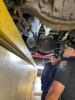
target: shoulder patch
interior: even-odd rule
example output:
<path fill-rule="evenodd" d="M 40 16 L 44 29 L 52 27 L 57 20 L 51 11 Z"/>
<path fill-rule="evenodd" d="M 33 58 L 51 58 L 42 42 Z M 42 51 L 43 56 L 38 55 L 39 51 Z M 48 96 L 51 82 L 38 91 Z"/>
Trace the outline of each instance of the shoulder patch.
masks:
<path fill-rule="evenodd" d="M 59 69 L 64 71 L 66 69 L 67 61 L 61 61 L 60 63 L 59 61 L 58 67 Z"/>

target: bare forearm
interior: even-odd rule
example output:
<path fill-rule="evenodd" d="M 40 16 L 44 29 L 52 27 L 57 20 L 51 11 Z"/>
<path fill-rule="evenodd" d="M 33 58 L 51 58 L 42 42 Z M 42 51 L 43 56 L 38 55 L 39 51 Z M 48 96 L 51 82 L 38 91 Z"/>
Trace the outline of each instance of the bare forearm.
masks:
<path fill-rule="evenodd" d="M 58 96 L 52 93 L 48 93 L 45 100 L 58 100 Z"/>
<path fill-rule="evenodd" d="M 64 89 L 65 88 L 63 84 L 57 81 L 54 81 L 52 84 L 52 85 L 49 90 L 45 100 L 58 100 Z"/>

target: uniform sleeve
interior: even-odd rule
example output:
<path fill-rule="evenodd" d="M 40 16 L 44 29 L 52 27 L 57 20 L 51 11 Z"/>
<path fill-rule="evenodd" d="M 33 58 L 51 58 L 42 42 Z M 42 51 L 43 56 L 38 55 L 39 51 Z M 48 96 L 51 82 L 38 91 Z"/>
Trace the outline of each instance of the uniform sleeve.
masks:
<path fill-rule="evenodd" d="M 69 77 L 70 73 L 70 67 L 68 65 L 67 61 L 63 61 L 59 62 L 59 64 L 57 66 L 57 72 L 56 70 L 55 80 L 60 82 L 61 83 L 65 86 Z"/>
<path fill-rule="evenodd" d="M 41 79 L 41 84 L 43 84 L 45 79 L 45 76 L 47 68 L 47 63 L 46 63 L 42 72 Z"/>
<path fill-rule="evenodd" d="M 48 69 L 50 65 L 49 61 L 48 63 L 46 63 L 42 72 L 41 79 L 41 83 L 42 85 L 46 77 L 46 73 L 48 72 Z"/>

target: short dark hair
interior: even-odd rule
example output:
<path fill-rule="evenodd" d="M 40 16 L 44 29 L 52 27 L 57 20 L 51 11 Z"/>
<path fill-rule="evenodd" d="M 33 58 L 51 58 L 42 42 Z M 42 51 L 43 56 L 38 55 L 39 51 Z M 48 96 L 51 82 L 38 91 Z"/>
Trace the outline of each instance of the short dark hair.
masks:
<path fill-rule="evenodd" d="M 69 31 L 69 34 L 67 38 L 66 44 L 70 47 L 74 49 L 75 49 L 75 29 L 71 29 L 73 30 Z"/>
<path fill-rule="evenodd" d="M 58 54 L 57 54 L 53 52 L 52 51 L 52 55 L 50 56 L 55 56 L 53 57 L 58 58 Z"/>
<path fill-rule="evenodd" d="M 58 55 L 54 53 L 55 58 L 58 58 Z"/>

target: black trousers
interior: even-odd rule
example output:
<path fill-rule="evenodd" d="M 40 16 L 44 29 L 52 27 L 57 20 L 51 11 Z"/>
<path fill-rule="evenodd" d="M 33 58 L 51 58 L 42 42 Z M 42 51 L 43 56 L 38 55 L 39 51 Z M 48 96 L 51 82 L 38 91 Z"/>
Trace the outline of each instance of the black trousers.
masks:
<path fill-rule="evenodd" d="M 41 96 L 41 100 L 45 100 L 47 93 L 45 93 L 43 92 Z"/>

